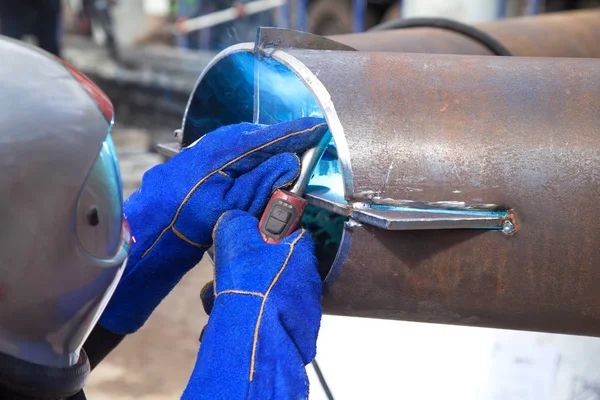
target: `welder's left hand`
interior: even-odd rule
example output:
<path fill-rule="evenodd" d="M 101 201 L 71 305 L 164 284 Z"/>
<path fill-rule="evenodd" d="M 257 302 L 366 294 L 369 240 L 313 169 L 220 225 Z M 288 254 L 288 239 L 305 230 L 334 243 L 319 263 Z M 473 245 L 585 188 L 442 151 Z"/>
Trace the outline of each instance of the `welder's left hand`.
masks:
<path fill-rule="evenodd" d="M 272 192 L 277 188 L 289 185 L 299 173 L 300 161 L 296 154 L 316 145 L 327 129 L 324 119 L 304 118 L 271 126 L 264 126 L 245 123 L 223 127 L 207 135 L 164 164 L 154 167 L 145 174 L 141 186 L 124 204 L 125 215 L 129 222 L 135 241 L 124 275 L 100 320 L 100 325 L 112 332 L 123 335 L 131 333 L 140 328 L 155 308 L 177 283 L 185 273 L 199 262 L 206 249 L 212 245 L 211 231 L 219 218 L 227 210 L 244 210 L 256 216 L 264 209 Z"/>

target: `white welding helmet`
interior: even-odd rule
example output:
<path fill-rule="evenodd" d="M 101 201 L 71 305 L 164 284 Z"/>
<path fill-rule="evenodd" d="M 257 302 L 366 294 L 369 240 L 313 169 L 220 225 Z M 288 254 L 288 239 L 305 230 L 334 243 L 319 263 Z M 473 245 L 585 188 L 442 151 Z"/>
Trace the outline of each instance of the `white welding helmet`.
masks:
<path fill-rule="evenodd" d="M 122 211 L 122 184 L 110 132 L 114 109 L 105 94 L 86 78 L 64 62 L 42 51 L 0 36 L 0 235 L 0 386 L 15 392 L 35 396 L 39 387 L 62 396 L 78 390 L 85 382 L 90 367 L 81 346 L 98 319 L 119 280 L 130 246 L 130 233 Z"/>

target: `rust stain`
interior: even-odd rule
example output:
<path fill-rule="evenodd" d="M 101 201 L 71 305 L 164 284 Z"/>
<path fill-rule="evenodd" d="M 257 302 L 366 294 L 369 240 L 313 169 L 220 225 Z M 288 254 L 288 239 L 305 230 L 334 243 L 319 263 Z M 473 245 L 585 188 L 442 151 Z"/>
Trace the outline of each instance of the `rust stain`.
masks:
<path fill-rule="evenodd" d="M 387 231 L 364 227 L 353 230 L 350 254 L 338 281 L 331 286 L 333 299 L 327 303 L 337 314 L 445 322 L 450 315 L 456 321 L 479 316 L 475 323 L 496 327 L 600 335 L 600 311 L 592 315 L 589 310 L 600 310 L 600 272 L 600 254 L 596 247 L 600 240 L 596 211 L 600 190 L 600 123 L 599 104 L 600 73 L 595 59 L 546 59 L 502 57 L 469 57 L 470 63 L 463 62 L 463 56 L 346 52 L 344 70 L 324 76 L 350 148 L 355 186 L 352 201 L 365 197 L 373 204 L 457 208 L 485 205 L 510 210 L 507 216 L 518 232 L 510 237 L 497 231 L 469 230 Z M 384 197 L 373 191 L 389 178 Z M 318 66 L 323 72 L 329 60 L 323 53 Z M 354 86 L 347 90 L 349 80 Z"/>

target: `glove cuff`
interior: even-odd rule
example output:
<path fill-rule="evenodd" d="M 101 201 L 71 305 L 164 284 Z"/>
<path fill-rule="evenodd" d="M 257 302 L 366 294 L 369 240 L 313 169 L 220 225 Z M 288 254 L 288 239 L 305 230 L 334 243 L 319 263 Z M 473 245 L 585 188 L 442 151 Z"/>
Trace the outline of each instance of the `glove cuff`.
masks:
<path fill-rule="evenodd" d="M 154 254 L 150 257 L 143 258 L 132 265 L 130 261 L 110 301 L 102 315 L 99 322 L 101 326 L 114 333 L 122 335 L 130 334 L 138 330 L 145 322 L 153 311 L 190 269 L 195 266 L 202 257 L 206 250 L 190 245 L 183 251 L 172 251 L 172 249 L 181 249 L 181 240 L 172 232 L 165 234 L 154 250 Z"/>
<path fill-rule="evenodd" d="M 195 368 L 182 399 L 214 398 L 231 399 L 247 399 L 251 380 L 250 376 L 255 356 L 254 352 L 257 321 L 261 311 L 262 299 L 256 296 L 228 293 L 219 295 L 216 299 L 213 310 L 202 336 L 202 341 Z"/>
<path fill-rule="evenodd" d="M 215 300 L 214 308 L 201 338 L 202 342 L 194 371 L 182 399 L 215 398 L 231 399 L 294 398 L 308 398 L 308 380 L 300 346 L 306 346 L 302 338 L 297 337 L 285 327 L 286 317 L 279 312 L 276 307 L 256 295 L 231 292 L 221 292 Z M 311 335 L 310 341 L 314 342 L 316 336 Z"/>

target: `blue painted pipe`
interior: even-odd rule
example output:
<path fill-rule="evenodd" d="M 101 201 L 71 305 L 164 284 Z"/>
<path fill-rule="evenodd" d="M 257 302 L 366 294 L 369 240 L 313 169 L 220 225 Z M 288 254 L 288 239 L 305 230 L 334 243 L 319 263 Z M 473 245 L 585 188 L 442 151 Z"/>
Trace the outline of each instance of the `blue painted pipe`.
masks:
<path fill-rule="evenodd" d="M 506 18 L 506 12 L 507 4 L 506 0 L 499 0 L 498 3 L 497 17 L 498 19 L 502 19 Z"/>
<path fill-rule="evenodd" d="M 308 29 L 307 24 L 307 16 L 308 0 L 298 0 L 297 15 L 297 22 L 298 30 L 305 32 L 307 32 Z"/>
<path fill-rule="evenodd" d="M 360 32 L 364 31 L 364 24 L 366 8 L 366 0 L 353 0 L 353 24 L 354 32 Z"/>
<path fill-rule="evenodd" d="M 290 25 L 290 10 L 288 1 L 287 1 L 278 9 L 279 17 L 279 24 L 281 28 L 288 29 Z"/>
<path fill-rule="evenodd" d="M 182 0 L 178 0 L 177 6 L 178 18 L 190 18 L 190 12 L 187 1 Z M 190 48 L 189 37 L 186 35 L 176 35 L 176 39 L 177 47 L 182 48 Z"/>
<path fill-rule="evenodd" d="M 539 8 L 540 4 L 539 0 L 530 0 L 529 3 L 529 14 L 531 15 L 535 15 L 539 14 Z"/>

